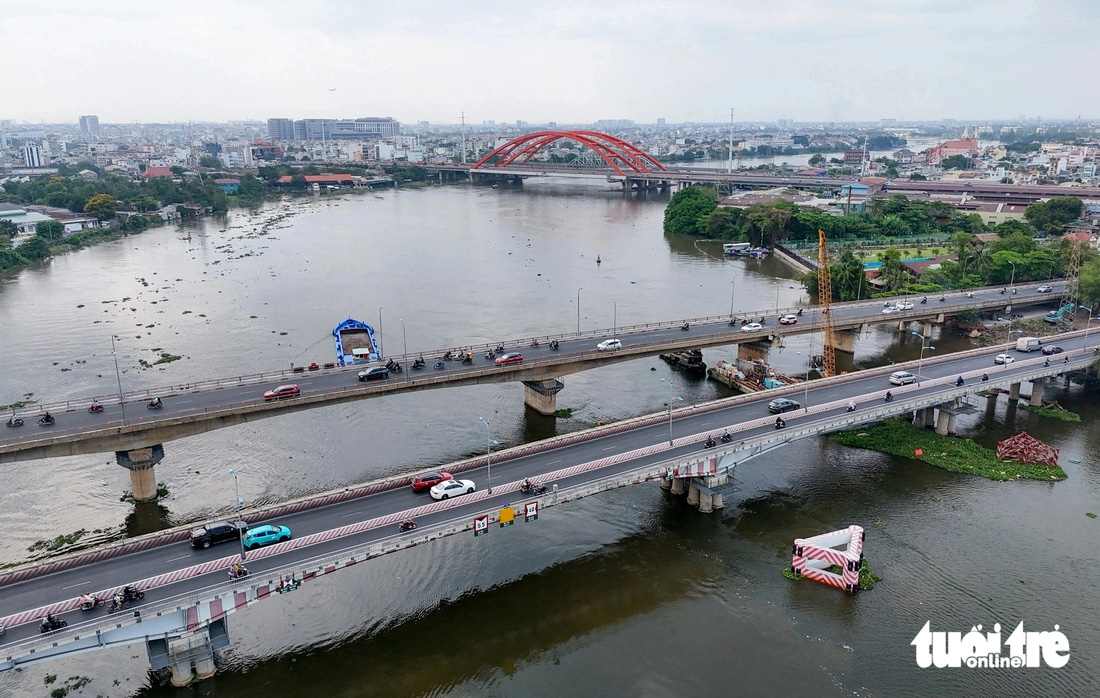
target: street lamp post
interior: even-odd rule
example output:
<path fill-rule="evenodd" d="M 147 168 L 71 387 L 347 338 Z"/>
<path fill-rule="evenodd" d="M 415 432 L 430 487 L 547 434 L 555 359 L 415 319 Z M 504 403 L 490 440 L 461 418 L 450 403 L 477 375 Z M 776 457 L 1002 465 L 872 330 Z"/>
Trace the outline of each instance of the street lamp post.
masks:
<path fill-rule="evenodd" d="M 402 327 L 403 347 L 403 358 L 406 371 L 405 373 L 406 377 L 406 383 L 408 383 L 410 379 L 411 369 L 408 359 L 407 346 L 407 338 L 403 318 L 399 318 Z"/>
<path fill-rule="evenodd" d="M 1085 309 L 1088 313 L 1088 318 L 1086 324 L 1085 332 L 1083 340 L 1083 349 L 1087 349 L 1087 340 L 1092 317 L 1092 311 L 1091 307 L 1087 307 L 1082 305 L 1077 306 L 1081 309 Z"/>
<path fill-rule="evenodd" d="M 730 314 L 730 318 L 732 322 L 734 315 L 734 308 L 735 286 L 735 277 L 731 282 L 731 295 Z"/>
<path fill-rule="evenodd" d="M 579 337 L 580 331 L 580 291 L 583 290 L 583 286 L 577 289 L 577 301 L 576 305 L 577 315 L 577 333 Z"/>
<path fill-rule="evenodd" d="M 921 350 L 918 361 L 917 384 L 919 386 L 921 382 L 921 373 L 923 358 L 923 353 L 925 349 L 925 342 L 927 338 L 922 333 L 914 332 L 910 333 L 921 338 Z M 935 350 L 934 346 L 929 345 L 927 348 L 930 350 Z"/>
<path fill-rule="evenodd" d="M 673 432 L 672 425 L 673 427 L 672 414 L 672 401 L 664 403 L 664 405 L 668 413 L 669 437 L 669 445 L 673 446 Z M 671 386 L 671 385 L 665 378 L 661 378 L 661 381 Z M 675 399 L 683 403 L 683 398 L 678 396 Z"/>
<path fill-rule="evenodd" d="M 241 509 L 244 500 L 239 495 L 238 479 L 235 470 L 231 468 L 228 472 L 233 475 L 235 493 L 237 501 L 237 527 L 241 550 L 240 555 L 242 561 L 246 561 L 246 556 L 243 539 L 244 532 L 241 529 L 242 518 L 241 515 Z"/>
<path fill-rule="evenodd" d="M 617 338 L 617 303 L 614 297 L 610 298 L 613 302 L 613 338 Z"/>
<path fill-rule="evenodd" d="M 380 360 L 383 356 L 382 328 L 382 314 L 383 306 L 379 306 L 379 321 L 378 344 L 378 353 Z"/>
<path fill-rule="evenodd" d="M 125 403 L 121 383 L 120 374 L 117 361 L 117 355 L 115 347 L 115 335 L 111 335 L 112 347 L 112 357 L 113 357 L 119 394 L 119 398 L 122 415 L 123 425 L 126 426 Z"/>
<path fill-rule="evenodd" d="M 1012 270 L 1010 280 L 1010 290 L 1014 290 L 1015 263 L 1010 262 L 1008 263 L 1012 266 Z"/>
<path fill-rule="evenodd" d="M 492 440 L 488 423 L 483 417 L 479 416 L 478 419 L 483 423 L 486 428 L 487 438 L 487 489 L 489 494 L 492 494 L 491 477 L 491 447 L 494 443 L 499 445 L 499 442 Z"/>

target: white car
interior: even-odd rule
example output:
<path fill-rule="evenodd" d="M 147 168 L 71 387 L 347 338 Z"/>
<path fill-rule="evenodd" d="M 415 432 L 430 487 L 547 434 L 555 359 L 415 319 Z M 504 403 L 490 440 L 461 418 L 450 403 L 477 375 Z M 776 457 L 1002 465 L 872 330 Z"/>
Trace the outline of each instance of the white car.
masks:
<path fill-rule="evenodd" d="M 1014 357 L 1008 354 L 1003 353 L 995 356 L 994 360 L 995 364 L 1010 364 L 1015 361 Z"/>
<path fill-rule="evenodd" d="M 473 493 L 476 488 L 475 483 L 470 480 L 446 480 L 434 486 L 430 489 L 430 496 L 436 500 L 444 500 L 459 495 Z"/>
<path fill-rule="evenodd" d="M 779 320 L 780 324 L 786 325 L 793 324 L 797 324 L 797 316 L 793 314 L 787 314 L 780 317 Z"/>
<path fill-rule="evenodd" d="M 741 332 L 752 332 L 759 331 L 763 329 L 763 325 L 761 323 L 757 323 L 748 323 L 740 327 Z"/>
<path fill-rule="evenodd" d="M 616 339 L 610 339 L 600 342 L 596 347 L 598 351 L 614 351 L 622 348 L 622 344 L 620 340 Z"/>
<path fill-rule="evenodd" d="M 898 371 L 891 374 L 889 378 L 889 382 L 894 385 L 904 385 L 916 382 L 916 376 L 910 372 L 904 371 Z"/>
<path fill-rule="evenodd" d="M 1050 293 L 1053 291 L 1053 287 L 1049 285 L 1042 285 L 1036 288 L 1036 293 Z"/>
<path fill-rule="evenodd" d="M 914 304 L 912 302 L 904 301 L 900 301 L 895 304 L 895 308 L 900 311 L 903 310 L 910 310 L 914 308 Z"/>
<path fill-rule="evenodd" d="M 895 306 L 886 306 L 882 311 L 883 314 L 889 314 L 896 313 L 902 310 Z"/>

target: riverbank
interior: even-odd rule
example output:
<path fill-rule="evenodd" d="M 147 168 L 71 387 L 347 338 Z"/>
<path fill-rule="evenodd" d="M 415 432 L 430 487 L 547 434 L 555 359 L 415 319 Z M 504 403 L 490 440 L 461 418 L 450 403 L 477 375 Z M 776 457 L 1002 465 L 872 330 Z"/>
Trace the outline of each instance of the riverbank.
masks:
<path fill-rule="evenodd" d="M 1063 481 L 1067 476 L 1062 468 L 1039 464 L 998 460 L 995 452 L 966 438 L 940 435 L 934 431 L 915 426 L 901 419 L 894 418 L 877 425 L 830 434 L 828 438 L 839 444 L 878 451 L 901 457 L 912 458 L 949 471 L 981 476 L 992 480 L 1009 481 L 1023 479 Z"/>

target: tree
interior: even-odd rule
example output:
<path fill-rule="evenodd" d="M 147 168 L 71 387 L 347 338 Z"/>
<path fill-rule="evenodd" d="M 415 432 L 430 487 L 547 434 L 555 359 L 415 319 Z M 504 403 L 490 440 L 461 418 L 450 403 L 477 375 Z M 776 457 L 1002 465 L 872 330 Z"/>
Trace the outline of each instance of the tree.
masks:
<path fill-rule="evenodd" d="M 971 165 L 971 160 L 969 157 L 962 155 L 952 155 L 941 160 L 941 166 L 945 169 L 966 169 Z"/>
<path fill-rule="evenodd" d="M 786 239 L 793 212 L 794 205 L 784 200 L 780 200 L 771 204 L 755 204 L 746 211 L 744 231 L 753 245 L 758 246 L 771 246 L 775 243 Z"/>
<path fill-rule="evenodd" d="M 15 250 L 15 252 L 28 260 L 35 260 L 47 258 L 50 254 L 49 249 L 49 240 L 39 235 L 35 235 L 18 246 Z"/>
<path fill-rule="evenodd" d="M 808 163 L 811 166 L 816 166 L 826 163 L 826 158 L 820 153 L 816 153 L 809 158 Z"/>
<path fill-rule="evenodd" d="M 725 207 L 718 207 L 705 216 L 701 230 L 706 237 L 714 239 L 733 240 L 743 238 L 740 225 L 743 213 L 740 209 Z"/>
<path fill-rule="evenodd" d="M 109 194 L 98 194 L 89 198 L 82 209 L 89 214 L 95 215 L 98 220 L 102 221 L 107 220 L 113 217 L 118 208 L 118 200 L 113 196 Z"/>
<path fill-rule="evenodd" d="M 36 235 L 52 240 L 60 240 L 64 235 L 64 224 L 60 221 L 54 220 L 40 222 L 36 224 Z"/>
<path fill-rule="evenodd" d="M 908 176 L 910 180 L 927 180 L 927 177 L 922 174 L 918 173 L 912 173 Z"/>
<path fill-rule="evenodd" d="M 11 238 L 15 237 L 18 233 L 18 228 L 14 222 L 8 219 L 0 219 L 0 236 L 4 236 L 9 237 L 9 243 Z"/>
<path fill-rule="evenodd" d="M 170 170 L 175 177 L 180 177 L 187 171 L 184 167 L 176 165 L 170 166 Z"/>
<path fill-rule="evenodd" d="M 906 285 L 909 280 L 909 274 L 901 260 L 901 251 L 892 246 L 880 254 L 880 260 L 882 261 L 881 272 L 881 277 L 884 281 L 888 290 L 896 290 Z"/>
<path fill-rule="evenodd" d="M 1060 233 L 1064 226 L 1081 216 L 1084 210 L 1083 202 L 1077 197 L 1056 197 L 1044 203 L 1038 203 L 1030 205 L 1025 213 L 1025 217 L 1039 232 L 1054 233 Z"/>
<path fill-rule="evenodd" d="M 262 197 L 263 193 L 263 183 L 251 174 L 246 174 L 240 178 L 238 190 L 238 196 L 243 199 L 257 199 Z"/>
<path fill-rule="evenodd" d="M 212 155 L 203 155 L 200 159 L 199 163 L 201 167 L 210 168 L 217 168 L 221 166 L 221 163 L 218 158 Z"/>
<path fill-rule="evenodd" d="M 1078 297 L 1081 302 L 1093 308 L 1100 302 L 1100 261 L 1091 261 L 1081 266 L 1079 270 L 1078 287 Z"/>
<path fill-rule="evenodd" d="M 716 200 L 717 194 L 714 189 L 692 186 L 675 193 L 666 208 L 664 219 L 664 232 L 669 233 L 687 235 L 703 233 L 699 228 L 699 221 L 707 216 L 717 208 Z"/>

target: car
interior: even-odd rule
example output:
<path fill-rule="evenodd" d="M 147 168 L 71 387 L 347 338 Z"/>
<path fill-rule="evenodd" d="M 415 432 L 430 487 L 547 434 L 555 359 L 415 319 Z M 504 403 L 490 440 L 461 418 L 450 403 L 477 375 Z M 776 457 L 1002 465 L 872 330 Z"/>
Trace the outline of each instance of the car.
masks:
<path fill-rule="evenodd" d="M 1059 346 L 1055 345 L 1044 345 L 1041 350 L 1044 355 L 1053 355 L 1063 353 L 1063 348 Z"/>
<path fill-rule="evenodd" d="M 438 471 L 424 474 L 414 477 L 411 482 L 412 489 L 416 492 L 421 492 L 441 483 L 452 479 L 452 474 L 444 471 Z"/>
<path fill-rule="evenodd" d="M 618 339 L 609 339 L 600 342 L 597 346 L 597 351 L 614 351 L 622 348 L 622 342 Z"/>
<path fill-rule="evenodd" d="M 882 311 L 883 314 L 890 314 L 894 313 L 901 312 L 901 310 L 895 306 L 886 306 Z"/>
<path fill-rule="evenodd" d="M 791 399 L 783 398 L 778 398 L 768 402 L 768 410 L 772 413 L 782 413 L 799 409 L 801 404 Z"/>
<path fill-rule="evenodd" d="M 1050 293 L 1053 291 L 1053 287 L 1049 285 L 1042 285 L 1036 288 L 1036 293 Z"/>
<path fill-rule="evenodd" d="M 908 371 L 899 371 L 892 373 L 889 377 L 889 382 L 894 385 L 904 385 L 916 382 L 916 376 Z"/>
<path fill-rule="evenodd" d="M 900 311 L 903 310 L 911 310 L 914 308 L 914 304 L 912 302 L 904 301 L 900 301 L 895 304 L 895 308 Z"/>
<path fill-rule="evenodd" d="M 285 384 L 277 387 L 264 393 L 264 401 L 276 400 L 296 396 L 300 394 L 300 389 L 298 385 L 294 384 Z"/>
<path fill-rule="evenodd" d="M 495 359 L 495 365 L 504 365 L 521 362 L 524 356 L 520 353 L 505 353 Z"/>
<path fill-rule="evenodd" d="M 197 548 L 209 548 L 211 545 L 239 539 L 248 527 L 245 521 L 227 521 L 223 520 L 208 523 L 190 530 L 190 546 Z"/>
<path fill-rule="evenodd" d="M 384 366 L 376 366 L 363 370 L 358 373 L 358 381 L 383 380 L 388 379 L 389 375 L 389 369 Z"/>
<path fill-rule="evenodd" d="M 740 329 L 743 332 L 750 332 L 759 331 L 763 329 L 763 325 L 760 323 L 753 322 L 741 326 Z"/>
<path fill-rule="evenodd" d="M 287 526 L 262 525 L 247 530 L 244 535 L 243 539 L 243 543 L 246 550 L 251 550 L 266 545 L 287 541 L 291 539 L 291 531 Z"/>
<path fill-rule="evenodd" d="M 1014 357 L 1008 354 L 1002 353 L 995 356 L 994 360 L 995 364 L 1010 364 L 1014 362 Z"/>
<path fill-rule="evenodd" d="M 474 492 L 476 488 L 474 482 L 470 480 L 455 480 L 451 479 L 440 483 L 432 487 L 429 492 L 431 497 L 436 500 L 445 500 L 451 497 Z"/>
<path fill-rule="evenodd" d="M 779 320 L 780 324 L 786 325 L 795 324 L 797 323 L 797 316 L 793 314 L 787 314 L 780 317 Z"/>

